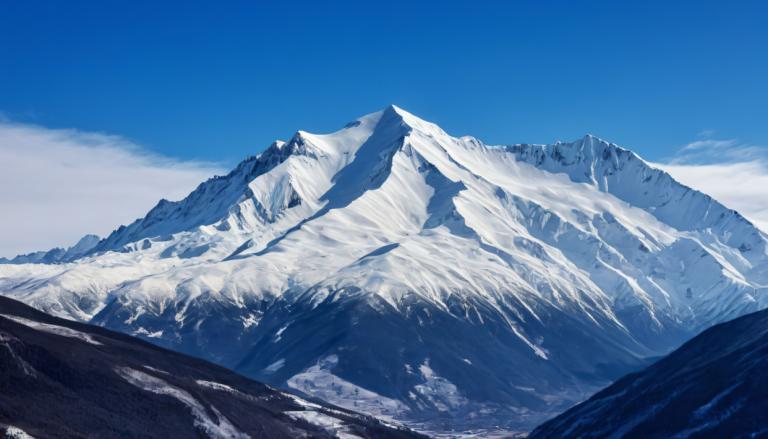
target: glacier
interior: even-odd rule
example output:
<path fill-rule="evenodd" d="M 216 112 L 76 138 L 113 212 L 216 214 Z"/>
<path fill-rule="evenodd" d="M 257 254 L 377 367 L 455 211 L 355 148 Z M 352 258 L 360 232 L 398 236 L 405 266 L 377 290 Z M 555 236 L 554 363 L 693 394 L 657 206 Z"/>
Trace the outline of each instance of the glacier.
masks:
<path fill-rule="evenodd" d="M 88 249 L 52 263 L 0 264 L 0 292 L 54 315 L 97 324 L 141 337 L 157 344 L 213 361 L 270 384 L 320 397 L 338 405 L 440 433 L 481 429 L 526 430 L 583 399 L 625 373 L 645 366 L 652 358 L 666 354 L 706 327 L 766 307 L 768 282 L 767 236 L 737 212 L 678 182 L 631 151 L 590 135 L 576 141 L 542 145 L 487 145 L 472 136 L 456 137 L 396 106 L 354 120 L 337 132 L 322 135 L 299 131 L 287 141 L 277 141 L 224 176 L 211 178 L 181 201 L 161 200 L 146 216 L 118 229 Z"/>

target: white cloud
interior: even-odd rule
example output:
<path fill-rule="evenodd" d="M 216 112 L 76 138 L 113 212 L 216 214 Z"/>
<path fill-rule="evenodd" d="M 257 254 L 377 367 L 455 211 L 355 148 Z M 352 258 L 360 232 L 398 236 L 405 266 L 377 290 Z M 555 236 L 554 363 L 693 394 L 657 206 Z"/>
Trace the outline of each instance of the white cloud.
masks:
<path fill-rule="evenodd" d="M 690 143 L 684 146 L 680 151 L 699 151 L 708 148 L 713 148 L 718 149 L 730 147 L 737 145 L 737 141 L 733 139 L 723 140 L 707 139 L 702 140 L 698 140 Z"/>
<path fill-rule="evenodd" d="M 705 139 L 689 143 L 681 148 L 675 156 L 655 165 L 670 173 L 674 178 L 686 185 L 710 195 L 728 207 L 738 211 L 763 230 L 768 232 L 768 148 L 746 144 L 734 139 L 719 140 L 713 139 Z"/>
<path fill-rule="evenodd" d="M 205 179 L 222 171 L 214 164 L 176 160 L 150 153 L 133 143 L 119 136 L 70 130 L 50 129 L 38 126 L 15 123 L 0 118 L 0 256 L 10 256 L 20 253 L 71 245 L 88 232 L 104 236 L 121 224 L 126 224 L 143 215 L 161 198 L 180 199 Z"/>
<path fill-rule="evenodd" d="M 659 167 L 670 173 L 673 177 L 684 184 L 707 194 L 713 197 L 728 207 L 736 210 L 749 219 L 763 230 L 768 232 L 768 166 L 760 162 L 743 162 L 739 163 L 700 165 L 675 165 L 655 164 Z"/>

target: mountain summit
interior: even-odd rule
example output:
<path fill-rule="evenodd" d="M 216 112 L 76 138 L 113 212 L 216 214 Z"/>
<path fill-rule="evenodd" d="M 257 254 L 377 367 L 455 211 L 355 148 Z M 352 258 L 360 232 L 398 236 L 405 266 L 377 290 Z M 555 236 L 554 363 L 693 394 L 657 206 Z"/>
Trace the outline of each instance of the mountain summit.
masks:
<path fill-rule="evenodd" d="M 590 135 L 574 142 L 538 145 L 487 146 L 473 137 L 452 137 L 435 125 L 393 106 L 360 118 L 334 133 L 321 135 L 298 131 L 288 142 L 276 142 L 259 155 L 245 160 L 226 176 L 210 178 L 180 202 L 161 201 L 145 217 L 118 229 L 83 255 L 62 265 L 0 265 L 0 291 L 45 311 L 141 336 L 158 344 L 212 360 L 254 378 L 325 399 L 342 406 L 433 430 L 472 429 L 491 425 L 523 430 L 580 400 L 622 374 L 646 364 L 647 358 L 667 353 L 708 325 L 767 307 L 768 263 L 766 236 L 738 214 L 708 196 L 684 186 L 627 150 Z"/>

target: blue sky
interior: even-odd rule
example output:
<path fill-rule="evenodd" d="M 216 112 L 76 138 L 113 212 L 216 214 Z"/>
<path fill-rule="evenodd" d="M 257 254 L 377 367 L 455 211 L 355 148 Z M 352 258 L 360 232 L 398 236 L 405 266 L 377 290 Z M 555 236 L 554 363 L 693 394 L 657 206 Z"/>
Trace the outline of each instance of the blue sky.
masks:
<path fill-rule="evenodd" d="M 167 2 L 3 2 L 0 6 L 0 110 L 9 119 L 51 127 L 120 134 L 156 152 L 176 157 L 220 161 L 229 165 L 300 129 L 318 132 L 334 130 L 350 119 L 393 103 L 439 124 L 453 134 L 473 134 L 489 143 L 538 142 L 574 139 L 588 132 L 630 147 L 653 161 L 670 155 L 705 130 L 752 144 L 768 144 L 765 104 L 768 100 L 768 6 L 760 2 L 632 2 L 600 1 L 462 2 Z"/>
<path fill-rule="evenodd" d="M 275 139 L 287 139 L 297 130 L 331 132 L 351 120 L 392 103 L 439 125 L 453 135 L 473 135 L 490 144 L 571 140 L 590 133 L 628 147 L 669 170 L 678 179 L 713 196 L 768 228 L 768 129 L 766 106 L 768 102 L 768 4 L 762 2 L 476 1 L 410 2 L 395 0 L 384 2 L 230 2 L 0 1 L 0 187 L 14 189 L 0 192 L 0 256 L 72 243 L 85 233 L 103 234 L 144 214 L 160 198 L 179 199 L 210 174 L 224 172 L 245 157 L 259 152 Z"/>

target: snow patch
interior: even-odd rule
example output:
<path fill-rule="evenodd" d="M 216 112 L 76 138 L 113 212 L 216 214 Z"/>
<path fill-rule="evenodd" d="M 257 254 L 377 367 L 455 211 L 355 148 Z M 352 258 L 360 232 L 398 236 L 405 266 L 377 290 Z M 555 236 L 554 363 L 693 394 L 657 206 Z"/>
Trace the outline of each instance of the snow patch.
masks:
<path fill-rule="evenodd" d="M 339 439 L 347 439 L 360 438 L 360 436 L 351 433 L 348 427 L 345 423 L 338 419 L 316 411 L 307 410 L 305 411 L 289 411 L 284 413 L 297 420 L 302 420 L 319 427 L 325 430 Z"/>
<path fill-rule="evenodd" d="M 462 396 L 455 385 L 448 380 L 435 374 L 429 365 L 428 358 L 423 364 L 418 367 L 425 382 L 414 386 L 415 391 L 425 398 L 439 410 L 445 412 L 456 409 L 468 403 L 467 399 Z"/>
<path fill-rule="evenodd" d="M 200 386 L 205 387 L 216 390 L 228 392 L 233 393 L 240 393 L 239 391 L 226 384 L 215 382 L 204 380 L 196 380 L 196 384 Z"/>
<path fill-rule="evenodd" d="M 279 392 L 284 396 L 290 399 L 297 404 L 302 407 L 310 409 L 320 409 L 321 407 L 320 405 L 310 402 L 304 399 L 292 394 L 284 392 Z"/>
<path fill-rule="evenodd" d="M 287 382 L 289 387 L 347 409 L 364 413 L 387 420 L 405 413 L 410 409 L 400 401 L 383 396 L 345 380 L 332 374 L 331 370 L 338 362 L 338 356 L 334 354 L 322 359 L 315 365 L 292 377 Z"/>
<path fill-rule="evenodd" d="M 283 332 L 290 326 L 290 322 L 289 322 L 278 330 L 275 335 L 274 342 L 274 343 L 278 343 L 281 340 Z"/>
<path fill-rule="evenodd" d="M 194 425 L 202 430 L 211 437 L 225 439 L 240 439 L 251 438 L 246 434 L 241 432 L 213 406 L 209 406 L 217 419 L 211 417 L 204 406 L 190 394 L 184 390 L 171 385 L 163 380 L 140 371 L 126 367 L 115 368 L 116 373 L 131 384 L 143 390 L 157 394 L 171 396 L 179 401 L 190 409 L 194 418 Z"/>
<path fill-rule="evenodd" d="M 150 338 L 161 338 L 163 334 L 163 330 L 159 330 L 154 332 L 151 332 L 142 327 L 138 327 L 134 332 L 133 330 L 133 334 L 137 336 L 142 336 Z"/>
<path fill-rule="evenodd" d="M 55 335 L 78 339 L 94 345 L 99 345 L 103 344 L 94 339 L 91 335 L 66 327 L 39 322 L 16 316 L 0 314 L 0 316 L 39 331 L 50 333 Z"/>
<path fill-rule="evenodd" d="M 283 367 L 285 363 L 285 359 L 280 359 L 267 366 L 264 370 L 264 371 L 271 374 L 276 372 Z"/>
<path fill-rule="evenodd" d="M 5 433 L 5 439 L 34 439 L 34 437 L 30 435 L 23 430 L 17 427 L 13 426 L 7 426 Z"/>
<path fill-rule="evenodd" d="M 19 366 L 24 374 L 32 377 L 36 377 L 37 373 L 35 369 L 20 356 L 16 353 L 11 343 L 17 343 L 21 344 L 21 341 L 10 335 L 0 332 L 0 345 L 4 346 L 9 352 L 11 356 L 16 362 Z"/>
<path fill-rule="evenodd" d="M 249 328 L 252 326 L 257 326 L 261 320 L 261 316 L 260 316 L 256 314 L 252 313 L 245 316 L 241 318 L 243 325 L 244 328 Z"/>

